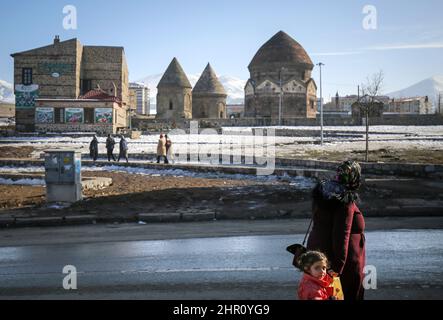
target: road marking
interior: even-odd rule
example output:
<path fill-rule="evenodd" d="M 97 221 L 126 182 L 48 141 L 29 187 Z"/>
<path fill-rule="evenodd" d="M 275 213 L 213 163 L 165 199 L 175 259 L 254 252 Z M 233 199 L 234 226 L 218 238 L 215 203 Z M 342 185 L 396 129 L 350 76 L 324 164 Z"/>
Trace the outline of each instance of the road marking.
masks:
<path fill-rule="evenodd" d="M 201 269 L 197 268 L 185 269 L 164 269 L 142 270 L 127 270 L 121 271 L 122 274 L 139 273 L 175 273 L 198 272 L 245 272 L 252 271 L 269 272 L 287 269 L 293 269 L 288 267 L 246 267 L 244 268 L 213 268 Z"/>

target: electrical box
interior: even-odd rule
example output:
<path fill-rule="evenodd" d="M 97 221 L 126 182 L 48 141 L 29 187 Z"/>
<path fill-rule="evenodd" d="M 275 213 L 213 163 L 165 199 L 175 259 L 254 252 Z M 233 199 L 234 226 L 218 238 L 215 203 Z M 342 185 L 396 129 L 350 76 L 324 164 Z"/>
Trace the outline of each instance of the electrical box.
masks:
<path fill-rule="evenodd" d="M 47 202 L 75 202 L 82 199 L 81 188 L 81 153 L 73 150 L 50 150 L 45 152 L 45 176 L 47 196 Z"/>

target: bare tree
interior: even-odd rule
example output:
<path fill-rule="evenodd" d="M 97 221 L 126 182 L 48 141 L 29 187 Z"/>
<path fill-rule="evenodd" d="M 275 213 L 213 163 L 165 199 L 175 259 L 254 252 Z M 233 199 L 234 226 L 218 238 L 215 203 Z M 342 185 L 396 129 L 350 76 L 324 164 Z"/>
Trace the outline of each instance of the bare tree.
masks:
<path fill-rule="evenodd" d="M 379 72 L 367 77 L 366 82 L 361 85 L 362 91 L 362 96 L 359 100 L 359 105 L 365 116 L 366 134 L 366 146 L 365 161 L 368 162 L 369 160 L 369 117 L 370 113 L 376 105 L 376 98 L 381 92 L 383 87 L 384 75 L 383 71 L 381 69 Z"/>

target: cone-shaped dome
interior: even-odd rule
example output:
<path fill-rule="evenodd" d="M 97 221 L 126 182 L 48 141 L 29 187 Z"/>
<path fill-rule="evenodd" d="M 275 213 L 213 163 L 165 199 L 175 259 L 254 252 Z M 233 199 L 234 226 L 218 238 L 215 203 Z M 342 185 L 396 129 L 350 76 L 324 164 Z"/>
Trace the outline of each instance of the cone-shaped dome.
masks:
<path fill-rule="evenodd" d="M 283 31 L 280 31 L 276 34 L 259 49 L 249 65 L 249 69 L 263 66 L 271 63 L 276 64 L 280 64 L 283 66 L 289 64 L 297 64 L 308 67 L 312 69 L 314 65 L 307 53 L 301 45 Z"/>
<path fill-rule="evenodd" d="M 215 94 L 226 95 L 226 92 L 223 86 L 218 79 L 214 71 L 209 63 L 208 63 L 201 76 L 197 82 L 193 90 L 193 93 Z"/>
<path fill-rule="evenodd" d="M 183 69 L 176 58 L 174 57 L 164 74 L 159 83 L 157 88 L 164 87 L 169 87 L 173 86 L 176 87 L 189 88 L 193 88 L 189 81 Z"/>

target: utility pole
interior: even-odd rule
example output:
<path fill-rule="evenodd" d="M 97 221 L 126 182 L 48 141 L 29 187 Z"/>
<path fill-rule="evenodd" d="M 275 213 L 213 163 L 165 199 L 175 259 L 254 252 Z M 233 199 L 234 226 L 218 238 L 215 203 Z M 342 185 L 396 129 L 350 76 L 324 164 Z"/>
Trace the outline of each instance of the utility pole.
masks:
<path fill-rule="evenodd" d="M 280 88 L 279 103 L 279 119 L 278 123 L 280 127 L 282 124 L 282 100 L 283 96 L 282 79 L 282 75 L 283 67 L 281 67 L 279 73 L 279 84 Z"/>
<path fill-rule="evenodd" d="M 440 115 L 441 113 L 441 92 L 439 92 L 438 99 L 438 109 Z"/>
<path fill-rule="evenodd" d="M 320 116 L 321 134 L 321 145 L 323 145 L 323 137 L 324 139 L 323 130 L 323 106 L 322 87 L 322 66 L 324 66 L 325 65 L 321 62 L 317 64 L 320 68 Z"/>

